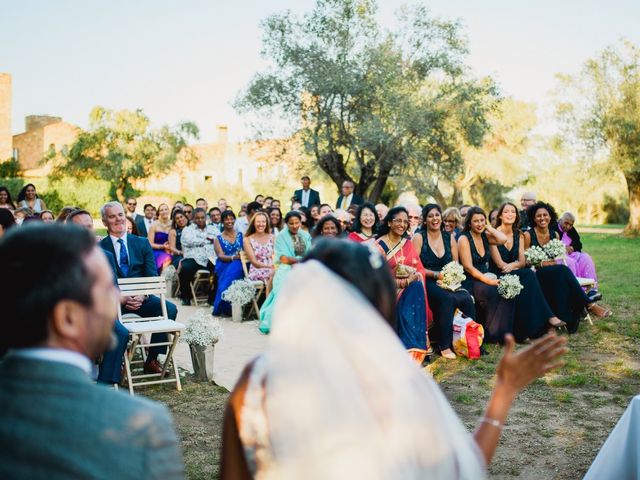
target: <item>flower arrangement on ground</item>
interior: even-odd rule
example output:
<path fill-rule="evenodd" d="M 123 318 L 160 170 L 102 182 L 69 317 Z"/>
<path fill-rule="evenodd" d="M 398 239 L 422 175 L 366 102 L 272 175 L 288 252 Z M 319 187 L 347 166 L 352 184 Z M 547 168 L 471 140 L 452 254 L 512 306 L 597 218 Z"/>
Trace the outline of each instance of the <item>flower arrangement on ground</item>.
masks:
<path fill-rule="evenodd" d="M 531 265 L 535 267 L 539 266 L 542 262 L 549 259 L 546 252 L 539 246 L 534 245 L 524 251 L 525 258 L 527 262 Z"/>
<path fill-rule="evenodd" d="M 243 279 L 234 281 L 231 285 L 222 295 L 222 299 L 229 302 L 234 305 L 243 306 L 250 302 L 254 297 L 256 290 L 254 286 L 250 281 Z"/>
<path fill-rule="evenodd" d="M 564 257 L 566 254 L 566 246 L 561 240 L 557 239 L 552 239 L 543 247 L 544 251 L 549 259 L 553 260 Z"/>
<path fill-rule="evenodd" d="M 218 319 L 212 317 L 207 309 L 200 309 L 190 320 L 181 338 L 182 341 L 192 345 L 204 347 L 216 344 L 223 333 L 222 327 Z"/>
<path fill-rule="evenodd" d="M 502 297 L 506 299 L 510 299 L 514 298 L 519 295 L 523 287 L 520 281 L 518 276 L 514 274 L 508 274 L 501 277 L 497 288 L 499 293 Z"/>
<path fill-rule="evenodd" d="M 463 266 L 457 262 L 453 261 L 448 263 L 443 267 L 441 271 L 442 277 L 437 283 L 442 287 L 454 291 L 460 288 L 461 284 L 465 279 L 465 275 Z"/>

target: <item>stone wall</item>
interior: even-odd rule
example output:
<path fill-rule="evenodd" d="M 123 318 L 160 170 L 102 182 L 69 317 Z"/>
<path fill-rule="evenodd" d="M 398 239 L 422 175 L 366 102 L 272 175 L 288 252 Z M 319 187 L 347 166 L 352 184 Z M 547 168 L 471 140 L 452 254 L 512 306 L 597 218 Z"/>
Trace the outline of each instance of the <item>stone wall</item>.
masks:
<path fill-rule="evenodd" d="M 63 148 L 68 147 L 75 141 L 79 132 L 79 128 L 66 122 L 61 121 L 58 117 L 40 116 L 31 116 L 27 118 L 27 126 L 35 127 L 13 137 L 13 148 L 17 150 L 18 158 L 21 167 L 27 174 L 29 170 L 42 170 L 41 160 L 44 156 L 52 147 L 56 152 L 60 152 Z M 55 118 L 55 123 L 50 122 Z"/>
<path fill-rule="evenodd" d="M 12 88 L 12 84 L 11 75 L 6 73 L 0 73 L 0 161 L 4 161 L 12 157 L 12 134 L 11 130 Z"/>

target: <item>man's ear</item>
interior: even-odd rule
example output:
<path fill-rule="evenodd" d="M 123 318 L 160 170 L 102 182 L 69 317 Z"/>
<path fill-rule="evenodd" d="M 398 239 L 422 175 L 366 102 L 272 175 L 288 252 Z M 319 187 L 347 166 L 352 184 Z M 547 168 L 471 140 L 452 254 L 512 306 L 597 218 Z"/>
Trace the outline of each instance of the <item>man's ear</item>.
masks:
<path fill-rule="evenodd" d="M 68 300 L 62 300 L 56 304 L 51 314 L 51 318 L 50 327 L 55 337 L 66 340 L 71 339 L 76 339 L 81 335 L 85 328 L 85 315 L 84 310 L 80 304 L 74 301 Z"/>

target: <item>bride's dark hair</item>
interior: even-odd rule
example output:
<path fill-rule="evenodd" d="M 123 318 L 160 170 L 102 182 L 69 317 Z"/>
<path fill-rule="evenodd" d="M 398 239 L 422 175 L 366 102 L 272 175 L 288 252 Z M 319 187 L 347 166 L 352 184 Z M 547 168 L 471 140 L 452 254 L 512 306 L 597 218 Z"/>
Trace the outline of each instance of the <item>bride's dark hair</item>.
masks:
<path fill-rule="evenodd" d="M 365 246 L 348 240 L 328 239 L 319 239 L 303 261 L 314 260 L 319 261 L 332 271 L 357 288 L 395 330 L 395 284 L 387 263 L 380 253 L 372 251 Z"/>

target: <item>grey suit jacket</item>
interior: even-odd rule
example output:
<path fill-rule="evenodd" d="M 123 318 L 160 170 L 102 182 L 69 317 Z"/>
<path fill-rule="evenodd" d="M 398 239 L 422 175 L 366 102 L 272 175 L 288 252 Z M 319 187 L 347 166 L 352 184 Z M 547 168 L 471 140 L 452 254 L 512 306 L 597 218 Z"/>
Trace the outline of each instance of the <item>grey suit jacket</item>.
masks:
<path fill-rule="evenodd" d="M 176 436 L 169 413 L 163 405 L 139 397 L 135 397 L 92 382 L 83 370 L 71 365 L 13 356 L 9 353 L 0 364 L 0 479 L 149 479 L 168 479 L 183 478 L 183 466 Z"/>

